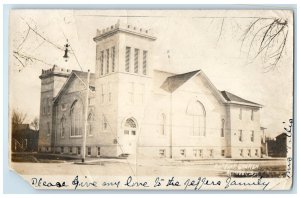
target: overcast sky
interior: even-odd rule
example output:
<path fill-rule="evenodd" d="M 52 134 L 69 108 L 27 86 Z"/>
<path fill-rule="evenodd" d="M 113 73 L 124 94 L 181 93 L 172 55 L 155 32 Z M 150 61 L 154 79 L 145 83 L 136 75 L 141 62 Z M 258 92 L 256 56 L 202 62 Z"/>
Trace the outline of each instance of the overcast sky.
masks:
<path fill-rule="evenodd" d="M 219 90 L 226 90 L 248 100 L 264 105 L 261 114 L 261 123 L 273 136 L 283 131 L 283 123 L 292 117 L 293 58 L 292 14 L 286 11 L 182 11 L 175 10 L 171 11 L 137 11 L 131 10 L 103 11 L 34 10 L 17 10 L 11 12 L 10 21 L 10 103 L 11 107 L 17 108 L 21 111 L 28 114 L 28 122 L 34 117 L 39 115 L 40 91 L 40 81 L 38 77 L 43 69 L 49 69 L 54 64 L 71 69 L 80 70 L 80 65 L 85 72 L 89 69 L 94 72 L 95 62 L 95 44 L 92 39 L 96 33 L 96 28 L 101 29 L 111 26 L 119 20 L 143 28 L 150 29 L 157 38 L 154 44 L 154 68 L 176 72 L 185 72 L 198 69 L 202 69 Z M 286 47 L 276 69 L 268 72 L 264 69 L 270 62 L 263 62 L 261 56 L 253 60 L 253 49 L 248 56 L 249 43 L 246 43 L 241 49 L 242 35 L 256 17 L 288 19 L 289 29 Z M 25 68 L 13 56 L 12 50 L 21 52 L 43 61 L 44 63 L 37 61 L 28 61 Z M 63 59 L 63 51 L 59 50 L 66 42 L 67 38 L 78 60 L 79 65 L 73 55 L 67 63 Z M 46 42 L 31 31 L 27 36 L 28 28 L 27 23 L 53 44 Z M 264 20 L 259 25 L 263 27 Z"/>

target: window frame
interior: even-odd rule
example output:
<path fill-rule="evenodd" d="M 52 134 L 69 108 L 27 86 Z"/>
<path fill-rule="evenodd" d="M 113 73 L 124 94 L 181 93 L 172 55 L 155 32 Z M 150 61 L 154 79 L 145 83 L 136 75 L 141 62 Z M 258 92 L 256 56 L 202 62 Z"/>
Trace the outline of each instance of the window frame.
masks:
<path fill-rule="evenodd" d="M 135 48 L 134 51 L 134 72 L 135 74 L 139 74 L 139 58 L 140 50 L 137 48 Z"/>
<path fill-rule="evenodd" d="M 90 146 L 88 147 L 87 148 L 87 156 L 91 156 L 92 152 L 92 150 Z"/>
<path fill-rule="evenodd" d="M 125 72 L 130 72 L 131 57 L 131 47 L 127 46 L 126 45 L 125 52 Z"/>
<path fill-rule="evenodd" d="M 70 132 L 70 138 L 75 138 L 82 137 L 83 131 L 84 129 L 82 117 L 83 113 L 83 107 L 82 103 L 78 100 L 76 98 L 72 104 L 70 110 L 71 123 Z M 76 130 L 78 130 L 77 132 L 76 134 Z"/>
<path fill-rule="evenodd" d="M 243 131 L 244 130 L 240 129 L 239 129 L 238 133 L 239 131 L 239 137 L 238 135 L 239 142 L 243 142 Z"/>
<path fill-rule="evenodd" d="M 166 157 L 166 149 L 159 149 L 159 157 L 164 158 Z"/>
<path fill-rule="evenodd" d="M 148 57 L 148 51 L 147 50 L 143 50 L 143 64 L 142 73 L 143 75 L 147 75 L 148 70 L 147 66 L 148 67 L 147 63 L 148 65 L 148 59 L 147 61 Z"/>
<path fill-rule="evenodd" d="M 191 128 L 192 130 L 191 135 L 195 137 L 206 137 L 206 110 L 203 104 L 198 100 L 194 100 L 188 104 L 186 113 L 192 120 L 192 124 Z M 197 106 L 201 108 L 201 115 L 198 110 L 195 113 L 195 110 Z"/>

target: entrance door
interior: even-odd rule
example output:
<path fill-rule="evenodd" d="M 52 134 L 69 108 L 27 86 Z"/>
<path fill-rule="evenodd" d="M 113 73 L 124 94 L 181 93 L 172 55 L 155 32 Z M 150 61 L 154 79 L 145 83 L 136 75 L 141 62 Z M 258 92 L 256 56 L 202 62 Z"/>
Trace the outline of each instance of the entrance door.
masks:
<path fill-rule="evenodd" d="M 130 119 L 127 119 L 124 125 L 124 129 L 123 130 L 124 134 L 123 145 L 123 153 L 126 154 L 134 154 L 136 153 L 136 149 L 137 131 L 137 125 L 134 119 L 132 118 L 128 118 Z"/>

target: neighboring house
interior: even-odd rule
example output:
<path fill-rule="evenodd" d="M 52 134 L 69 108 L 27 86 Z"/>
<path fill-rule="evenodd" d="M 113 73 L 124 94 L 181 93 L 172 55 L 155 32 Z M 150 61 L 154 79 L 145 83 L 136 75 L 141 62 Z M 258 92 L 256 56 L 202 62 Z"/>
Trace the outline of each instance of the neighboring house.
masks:
<path fill-rule="evenodd" d="M 276 136 L 276 138 L 272 140 L 268 140 L 267 142 L 268 150 L 268 155 L 272 157 L 287 157 L 287 137 L 286 133 L 281 133 L 280 135 Z"/>
<path fill-rule="evenodd" d="M 35 130 L 31 129 L 29 124 L 20 124 L 16 126 L 12 132 L 11 144 L 11 148 L 13 152 L 34 152 L 38 151 L 38 146 L 39 132 Z"/>
<path fill-rule="evenodd" d="M 96 64 L 95 73 L 91 74 L 88 82 L 88 72 L 71 71 L 55 66 L 48 70 L 42 70 L 41 81 L 40 129 L 39 150 L 43 152 L 56 152 L 82 155 L 83 146 L 86 119 L 86 156 L 119 156 L 123 154 L 129 155 L 151 157 L 192 158 L 261 158 L 261 148 L 260 111 L 262 105 L 246 100 L 227 91 L 220 91 L 215 87 L 202 70 L 179 74 L 153 69 L 152 50 L 152 43 L 157 39 L 146 30 L 128 25 L 118 23 L 102 31 L 98 30 L 95 39 L 96 45 Z M 87 93 L 87 83 L 89 88 Z"/>

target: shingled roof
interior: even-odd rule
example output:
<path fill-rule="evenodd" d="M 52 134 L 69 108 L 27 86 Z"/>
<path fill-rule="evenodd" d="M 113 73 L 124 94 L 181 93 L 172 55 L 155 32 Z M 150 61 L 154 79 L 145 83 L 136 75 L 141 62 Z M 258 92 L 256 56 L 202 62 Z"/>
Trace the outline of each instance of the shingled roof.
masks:
<path fill-rule="evenodd" d="M 201 70 L 195 70 L 197 71 L 187 72 L 189 73 L 180 74 L 168 77 L 164 82 L 161 87 L 164 90 L 172 93 L 173 92 L 187 81 L 199 72 Z"/>
<path fill-rule="evenodd" d="M 237 102 L 246 103 L 254 105 L 260 105 L 260 104 L 249 101 L 242 98 L 227 91 L 220 91 L 220 92 L 225 99 L 229 102 Z"/>

